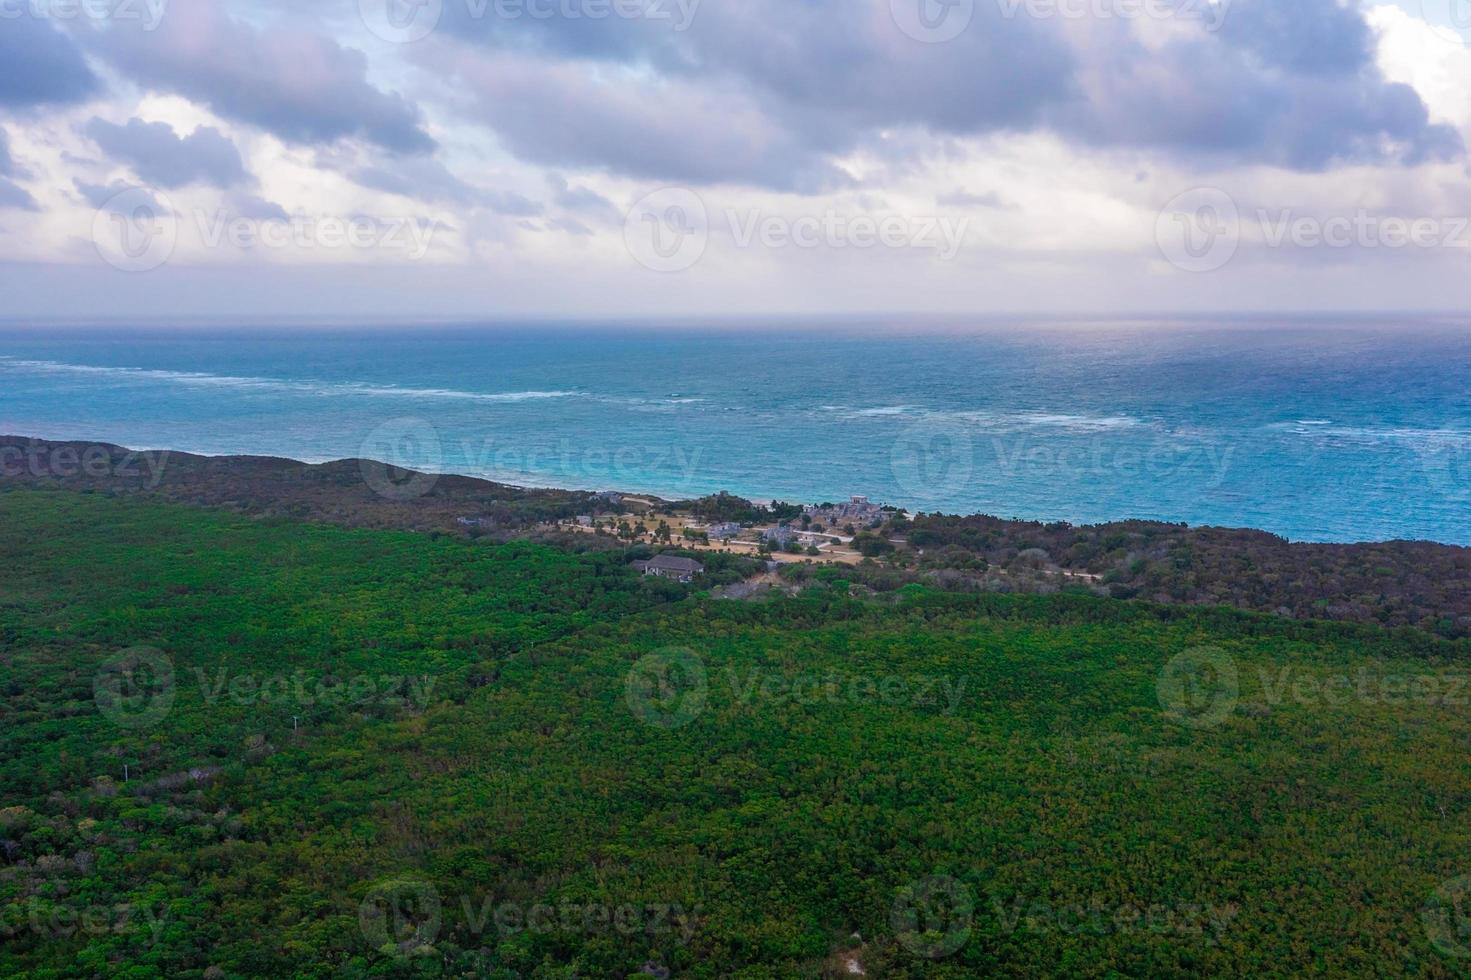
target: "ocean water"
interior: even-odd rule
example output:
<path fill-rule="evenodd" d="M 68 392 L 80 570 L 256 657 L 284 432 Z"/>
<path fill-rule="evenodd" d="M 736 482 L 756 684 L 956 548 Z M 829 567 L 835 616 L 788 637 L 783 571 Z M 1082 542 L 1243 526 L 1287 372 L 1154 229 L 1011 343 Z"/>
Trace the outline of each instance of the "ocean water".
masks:
<path fill-rule="evenodd" d="M 1088 523 L 1134 518 L 1265 529 L 1299 540 L 1339 542 L 1412 538 L 1471 545 L 1471 328 L 1454 322 L 1262 321 L 1239 322 L 978 322 L 752 323 L 650 328 L 624 324 L 346 327 L 50 327 L 18 324 L 0 330 L 0 429 L 9 434 L 112 442 L 137 448 L 273 455 L 317 461 L 358 456 L 530 485 L 642 491 L 678 498 L 725 490 L 762 500 L 827 501 L 858 494 L 909 508 Z"/>

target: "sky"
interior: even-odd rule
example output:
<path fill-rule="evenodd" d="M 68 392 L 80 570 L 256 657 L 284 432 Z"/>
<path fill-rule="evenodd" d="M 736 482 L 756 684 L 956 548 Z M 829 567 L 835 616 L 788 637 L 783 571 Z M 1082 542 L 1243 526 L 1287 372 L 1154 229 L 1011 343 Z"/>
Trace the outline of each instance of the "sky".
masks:
<path fill-rule="evenodd" d="M 0 0 L 0 315 L 11 317 L 286 316 L 742 316 L 769 313 L 1175 313 L 1462 310 L 1471 300 L 1471 0 L 496 0 Z"/>

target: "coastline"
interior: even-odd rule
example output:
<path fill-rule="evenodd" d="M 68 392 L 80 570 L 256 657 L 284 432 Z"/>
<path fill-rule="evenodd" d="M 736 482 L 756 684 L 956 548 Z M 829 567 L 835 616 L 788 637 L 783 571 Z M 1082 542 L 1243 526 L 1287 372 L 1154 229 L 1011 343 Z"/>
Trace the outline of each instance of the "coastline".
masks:
<path fill-rule="evenodd" d="M 79 447 L 103 447 L 133 453 L 223 461 L 286 463 L 306 467 L 335 467 L 365 463 L 396 468 L 434 478 L 469 481 L 529 493 L 538 492 L 593 495 L 604 493 L 648 497 L 667 505 L 700 498 L 703 494 L 601 482 L 538 480 L 532 475 L 518 472 L 506 476 L 449 469 L 412 468 L 363 457 L 328 454 L 287 455 L 157 446 L 126 446 L 100 439 L 61 438 L 0 433 L 0 447 L 28 442 Z M 1081 528 L 1102 527 L 1120 524 L 1155 524 L 1175 526 L 1192 531 L 1214 531 L 1268 535 L 1287 544 L 1329 548 L 1347 548 L 1397 544 L 1420 545 L 1471 550 L 1471 545 L 1428 538 L 1390 538 L 1343 541 L 1292 537 L 1268 528 L 1247 525 L 1197 524 L 1155 516 L 1120 515 L 1102 522 L 1085 522 L 1054 514 L 1032 516 L 972 511 L 968 513 L 932 511 L 946 518 L 991 518 L 1005 522 L 1044 525 L 1063 523 Z M 719 489 L 750 500 L 764 503 L 782 500 L 781 496 L 750 492 L 737 486 Z M 911 501 L 879 499 L 875 502 L 910 514 L 921 512 Z M 846 492 L 823 495 L 823 500 L 842 499 L 850 495 Z M 786 500 L 794 504 L 818 503 L 814 500 Z"/>
<path fill-rule="evenodd" d="M 1471 635 L 1471 547 L 1430 542 L 1398 541 L 1334 544 L 1296 543 L 1269 532 L 1134 520 L 1088 525 L 889 511 L 875 524 L 838 530 L 861 557 L 844 576 L 877 592 L 923 583 L 949 591 L 1002 591 L 1046 594 L 1067 591 L 1166 605 L 1224 606 L 1301 620 L 1338 620 L 1385 626 L 1409 626 L 1450 638 Z M 143 452 L 101 443 L 60 443 L 0 435 L 0 488 L 59 489 L 233 510 L 244 515 L 376 530 L 400 530 L 495 542 L 526 538 L 559 547 L 617 552 L 679 550 L 682 542 L 658 527 L 662 517 L 696 517 L 702 522 L 739 523 L 748 542 L 786 522 L 792 532 L 807 531 L 801 507 L 770 508 L 739 497 L 708 497 L 682 502 L 659 498 L 634 520 L 622 520 L 624 494 L 524 487 L 459 475 L 424 474 L 361 458 L 309 464 L 281 457 L 208 456 L 168 451 Z M 784 551 L 798 581 L 816 574 L 810 540 L 796 532 L 755 554 Z M 582 517 L 602 521 L 606 533 L 590 536 L 568 528 Z"/>

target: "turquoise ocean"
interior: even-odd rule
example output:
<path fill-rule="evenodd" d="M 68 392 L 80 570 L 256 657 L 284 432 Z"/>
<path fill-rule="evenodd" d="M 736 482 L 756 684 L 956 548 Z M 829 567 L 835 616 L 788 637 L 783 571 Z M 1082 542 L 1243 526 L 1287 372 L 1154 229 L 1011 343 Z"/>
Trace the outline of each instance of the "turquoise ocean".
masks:
<path fill-rule="evenodd" d="M 1136 518 L 1269 530 L 1296 540 L 1339 542 L 1409 538 L 1471 545 L 1471 327 L 1449 320 L 1031 321 L 874 319 L 855 323 L 753 321 L 694 324 L 566 323 L 96 326 L 13 323 L 0 329 L 0 430 L 13 435 L 104 441 L 139 448 L 282 456 L 313 461 L 362 456 L 527 485 L 642 491 L 680 499 L 725 489 L 751 498 L 821 502 L 858 494 L 911 509 L 1090 523 Z"/>

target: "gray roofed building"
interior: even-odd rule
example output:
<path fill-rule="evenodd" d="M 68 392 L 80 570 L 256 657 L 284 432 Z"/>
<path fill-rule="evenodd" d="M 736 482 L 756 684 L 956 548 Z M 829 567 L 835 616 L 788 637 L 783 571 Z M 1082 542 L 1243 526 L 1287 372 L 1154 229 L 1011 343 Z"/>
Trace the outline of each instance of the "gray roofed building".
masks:
<path fill-rule="evenodd" d="M 698 562 L 688 558 L 665 555 L 660 555 L 648 561 L 634 561 L 631 567 L 647 576 L 653 576 L 672 579 L 685 583 L 692 581 L 694 577 L 704 573 L 705 567 Z"/>

